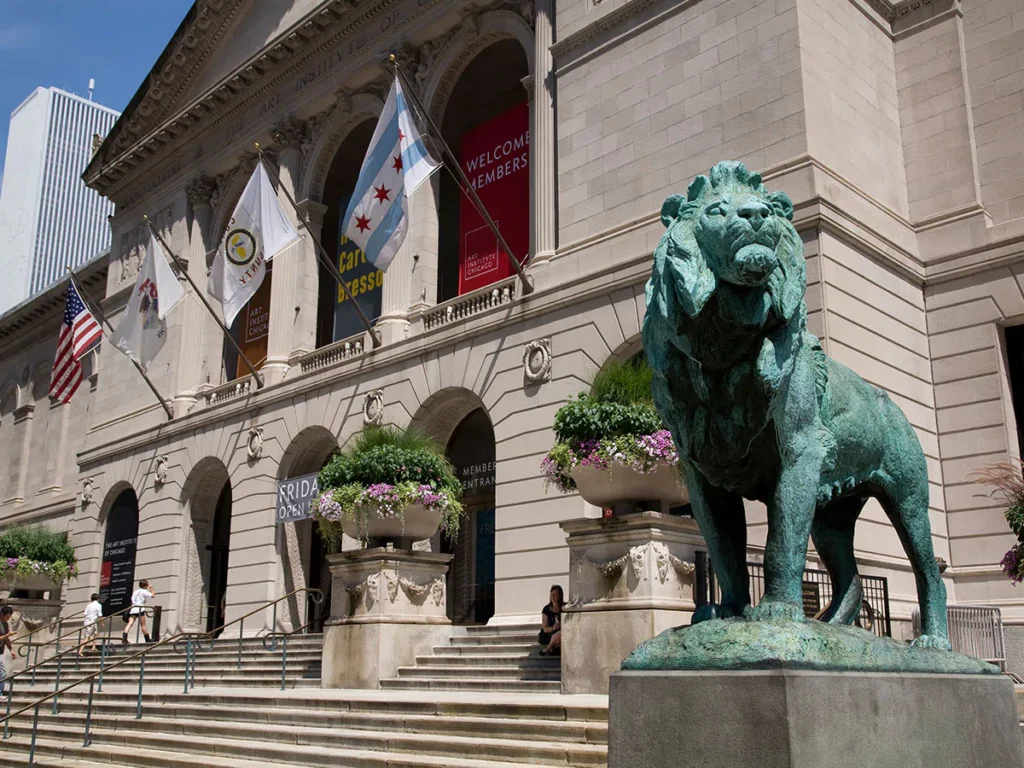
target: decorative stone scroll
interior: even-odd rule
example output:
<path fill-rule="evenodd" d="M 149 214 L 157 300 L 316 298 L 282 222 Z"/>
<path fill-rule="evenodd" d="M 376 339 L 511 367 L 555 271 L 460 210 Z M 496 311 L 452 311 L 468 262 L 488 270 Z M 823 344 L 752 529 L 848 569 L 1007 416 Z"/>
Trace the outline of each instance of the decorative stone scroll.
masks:
<path fill-rule="evenodd" d="M 89 505 L 92 501 L 93 494 L 96 486 L 93 478 L 85 478 L 82 482 L 81 500 L 83 508 Z"/>
<path fill-rule="evenodd" d="M 158 488 L 162 486 L 167 482 L 169 459 L 168 455 L 163 455 L 156 458 L 154 468 L 154 485 Z"/>

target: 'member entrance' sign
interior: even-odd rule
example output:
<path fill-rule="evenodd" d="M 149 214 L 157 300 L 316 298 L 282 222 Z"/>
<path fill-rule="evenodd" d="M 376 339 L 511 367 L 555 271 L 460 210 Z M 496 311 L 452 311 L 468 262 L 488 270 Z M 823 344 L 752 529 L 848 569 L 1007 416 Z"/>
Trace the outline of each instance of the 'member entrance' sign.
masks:
<path fill-rule="evenodd" d="M 463 135 L 461 143 L 461 164 L 467 177 L 519 262 L 525 262 L 529 246 L 529 106 L 524 102 Z M 497 239 L 471 201 L 463 194 L 460 212 L 460 262 L 459 295 L 487 286 L 514 274 L 511 264 L 498 245 Z"/>

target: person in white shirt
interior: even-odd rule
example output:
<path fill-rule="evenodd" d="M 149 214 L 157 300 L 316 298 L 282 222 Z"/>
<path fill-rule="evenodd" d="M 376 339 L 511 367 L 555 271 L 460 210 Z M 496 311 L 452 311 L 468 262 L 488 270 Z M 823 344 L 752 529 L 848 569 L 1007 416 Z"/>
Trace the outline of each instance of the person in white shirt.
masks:
<path fill-rule="evenodd" d="M 138 589 L 132 595 L 128 623 L 122 635 L 122 640 L 125 645 L 129 642 L 129 635 L 136 622 L 140 623 L 142 633 L 147 643 L 152 642 L 147 629 L 145 606 L 147 602 L 155 596 L 155 591 L 147 580 L 140 580 Z"/>
<path fill-rule="evenodd" d="M 103 608 L 100 602 L 100 595 L 94 592 L 91 596 L 91 601 L 86 607 L 84 611 L 84 640 L 79 648 L 78 654 L 80 658 L 85 647 L 85 643 L 89 643 L 87 651 L 96 651 L 95 643 L 99 627 L 98 623 L 103 614 Z"/>
<path fill-rule="evenodd" d="M 11 653 L 12 659 L 14 658 L 14 651 L 12 640 L 17 634 L 10 629 L 10 624 L 13 614 L 13 608 L 9 605 L 0 606 L 0 696 L 6 692 L 5 682 L 7 675 L 7 671 L 4 654 L 8 649 Z"/>

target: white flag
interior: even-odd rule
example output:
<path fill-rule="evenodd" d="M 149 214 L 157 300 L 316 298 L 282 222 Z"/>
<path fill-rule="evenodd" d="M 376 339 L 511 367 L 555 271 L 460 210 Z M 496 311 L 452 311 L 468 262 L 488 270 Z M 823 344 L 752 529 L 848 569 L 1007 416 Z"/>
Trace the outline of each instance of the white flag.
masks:
<path fill-rule="evenodd" d="M 167 335 L 165 317 L 183 297 L 184 293 L 158 242 L 151 236 L 126 313 L 114 334 L 109 339 L 116 348 L 135 361 L 145 370 L 163 347 Z"/>
<path fill-rule="evenodd" d="M 407 197 L 440 166 L 429 154 L 413 119 L 399 81 L 396 76 L 363 162 L 343 223 L 343 233 L 362 250 L 366 258 L 378 269 L 386 271 L 405 238 L 408 226 Z"/>
<path fill-rule="evenodd" d="M 300 237 L 284 213 L 265 169 L 260 161 L 246 186 L 232 215 L 222 247 L 215 256 L 208 286 L 211 294 L 223 303 L 224 323 L 230 327 L 238 313 L 256 292 L 262 283 L 266 273 L 266 262 Z"/>

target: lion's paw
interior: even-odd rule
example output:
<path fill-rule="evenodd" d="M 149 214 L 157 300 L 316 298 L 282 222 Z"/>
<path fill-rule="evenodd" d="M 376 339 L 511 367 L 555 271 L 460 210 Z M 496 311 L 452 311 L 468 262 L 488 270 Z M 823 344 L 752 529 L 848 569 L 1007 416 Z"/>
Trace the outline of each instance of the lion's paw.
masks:
<path fill-rule="evenodd" d="M 806 619 L 801 605 L 785 601 L 769 600 L 763 600 L 756 606 L 748 609 L 746 613 L 747 618 L 753 621 L 774 620 L 785 620 L 803 623 Z"/>
<path fill-rule="evenodd" d="M 911 644 L 913 647 L 940 650 L 952 650 L 950 641 L 946 637 L 935 635 L 930 635 L 924 634 L 913 640 Z"/>

